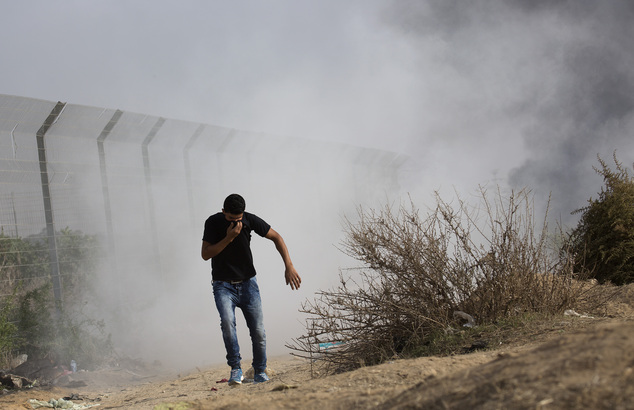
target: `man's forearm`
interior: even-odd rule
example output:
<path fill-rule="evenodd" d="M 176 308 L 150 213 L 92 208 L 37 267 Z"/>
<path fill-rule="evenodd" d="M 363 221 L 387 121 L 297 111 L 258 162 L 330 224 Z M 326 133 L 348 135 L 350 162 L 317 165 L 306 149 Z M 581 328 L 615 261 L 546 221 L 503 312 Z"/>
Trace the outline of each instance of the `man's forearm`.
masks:
<path fill-rule="evenodd" d="M 285 268 L 285 276 L 286 284 L 291 286 L 291 289 L 295 290 L 300 288 L 301 282 L 301 278 L 294 267 L 292 262 L 287 248 L 283 239 L 279 236 L 275 241 L 275 245 L 282 258 L 284 262 Z"/>
<path fill-rule="evenodd" d="M 228 244 L 233 240 L 226 237 L 220 241 L 214 244 L 211 244 L 207 242 L 203 242 L 202 250 L 201 251 L 201 255 L 204 260 L 208 260 L 218 255 L 221 251 L 225 249 Z"/>
<path fill-rule="evenodd" d="M 283 260 L 285 267 L 285 276 L 286 284 L 291 286 L 291 289 L 299 289 L 301 282 L 301 278 L 294 267 L 290 257 L 290 255 L 285 243 L 281 236 L 276 231 L 271 228 L 265 237 L 273 241 L 277 250 L 281 256 Z"/>
<path fill-rule="evenodd" d="M 288 250 L 284 241 L 282 237 L 278 236 L 274 242 L 277 250 L 281 256 L 286 267 L 288 267 L 293 266 Z"/>

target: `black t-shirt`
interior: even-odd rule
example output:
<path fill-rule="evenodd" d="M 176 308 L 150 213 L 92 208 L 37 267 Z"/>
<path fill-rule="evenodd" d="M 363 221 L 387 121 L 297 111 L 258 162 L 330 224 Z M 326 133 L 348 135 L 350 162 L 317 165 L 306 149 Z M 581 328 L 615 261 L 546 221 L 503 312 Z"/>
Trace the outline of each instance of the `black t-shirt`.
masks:
<path fill-rule="evenodd" d="M 239 235 L 224 249 L 219 254 L 212 258 L 212 279 L 225 281 L 244 280 L 248 279 L 256 275 L 256 271 L 254 266 L 252 253 L 250 247 L 251 233 L 252 231 L 263 237 L 269 232 L 270 225 L 256 215 L 244 212 L 242 220 L 242 229 Z M 231 222 L 227 221 L 223 213 L 219 212 L 211 216 L 206 220 L 204 229 L 203 240 L 214 245 L 225 237 Z"/>

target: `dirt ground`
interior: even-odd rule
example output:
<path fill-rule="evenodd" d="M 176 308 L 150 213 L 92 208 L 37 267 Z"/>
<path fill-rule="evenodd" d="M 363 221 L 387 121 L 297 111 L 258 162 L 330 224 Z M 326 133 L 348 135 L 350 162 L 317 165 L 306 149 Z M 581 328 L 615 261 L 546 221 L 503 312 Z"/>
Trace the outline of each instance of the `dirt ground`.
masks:
<path fill-rule="evenodd" d="M 92 372 L 79 372 L 60 379 L 55 387 L 26 389 L 0 396 L 0 409 L 31 409 L 30 399 L 47 400 L 73 396 L 74 404 L 97 405 L 97 409 L 293 409 L 340 409 L 363 408 L 392 409 L 634 409 L 634 310 L 632 306 L 633 286 L 620 302 L 614 302 L 602 317 L 563 316 L 552 322 L 551 326 L 513 343 L 498 346 L 493 349 L 448 357 L 431 357 L 395 361 L 332 376 L 311 377 L 310 362 L 290 356 L 270 358 L 268 367 L 274 372 L 269 382 L 260 384 L 245 383 L 241 386 L 231 387 L 221 380 L 228 377 L 228 366 L 205 369 L 196 369 L 186 374 L 160 374 L 159 368 L 109 369 Z"/>

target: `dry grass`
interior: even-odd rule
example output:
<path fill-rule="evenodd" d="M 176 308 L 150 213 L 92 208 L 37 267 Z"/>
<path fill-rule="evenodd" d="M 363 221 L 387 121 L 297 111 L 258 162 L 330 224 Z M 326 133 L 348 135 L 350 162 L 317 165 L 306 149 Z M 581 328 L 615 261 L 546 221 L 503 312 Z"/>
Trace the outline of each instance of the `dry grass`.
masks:
<path fill-rule="evenodd" d="M 437 206 L 423 218 L 413 204 L 395 209 L 387 205 L 379 211 L 359 209 L 356 221 L 345 220 L 346 239 L 342 245 L 342 250 L 362 263 L 363 268 L 342 273 L 338 287 L 316 293 L 316 298 L 305 302 L 301 310 L 308 315 L 306 333 L 288 345 L 295 355 L 316 360 L 331 371 L 342 371 L 382 362 L 391 358 L 425 354 L 453 353 L 489 325 L 494 326 L 520 318 L 545 317 L 561 313 L 583 302 L 588 309 L 595 309 L 607 300 L 596 297 L 606 292 L 592 292 L 597 284 L 580 282 L 583 278 L 573 273 L 568 255 L 554 248 L 545 220 L 539 226 L 535 223 L 530 192 L 523 190 L 504 198 L 499 190 L 492 195 L 482 188 L 479 207 L 472 207 L 458 198 L 455 206 L 437 196 Z M 470 334 L 464 332 L 465 317 L 469 325 L 478 325 Z"/>

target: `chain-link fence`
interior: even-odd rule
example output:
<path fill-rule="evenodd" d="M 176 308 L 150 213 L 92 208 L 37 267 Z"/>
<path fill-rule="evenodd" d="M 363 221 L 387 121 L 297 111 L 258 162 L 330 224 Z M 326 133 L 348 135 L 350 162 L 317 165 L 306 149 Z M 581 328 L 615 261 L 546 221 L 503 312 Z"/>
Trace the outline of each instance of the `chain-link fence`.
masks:
<path fill-rule="evenodd" d="M 191 248 L 200 246 L 203 222 L 213 210 L 219 210 L 224 197 L 231 192 L 243 192 L 248 202 L 256 198 L 263 208 L 267 204 L 297 220 L 300 215 L 310 229 L 320 229 L 319 218 L 331 218 L 330 209 L 365 202 L 370 198 L 383 198 L 398 185 L 398 172 L 404 161 L 403 157 L 387 152 L 337 144 L 268 135 L 108 109 L 0 95 L 0 223 L 3 241 L 13 238 L 38 238 L 48 243 L 47 266 L 28 280 L 52 280 L 56 298 L 62 299 L 60 290 L 65 274 L 58 261 L 60 230 L 100 236 L 99 251 L 93 253 L 106 273 L 106 280 L 117 285 L 103 291 L 120 305 L 138 299 L 139 289 L 167 286 L 179 278 L 182 258 L 191 256 Z M 15 257 L 19 250 L 2 247 L 3 297 L 15 279 L 8 274 L 20 258 Z"/>

